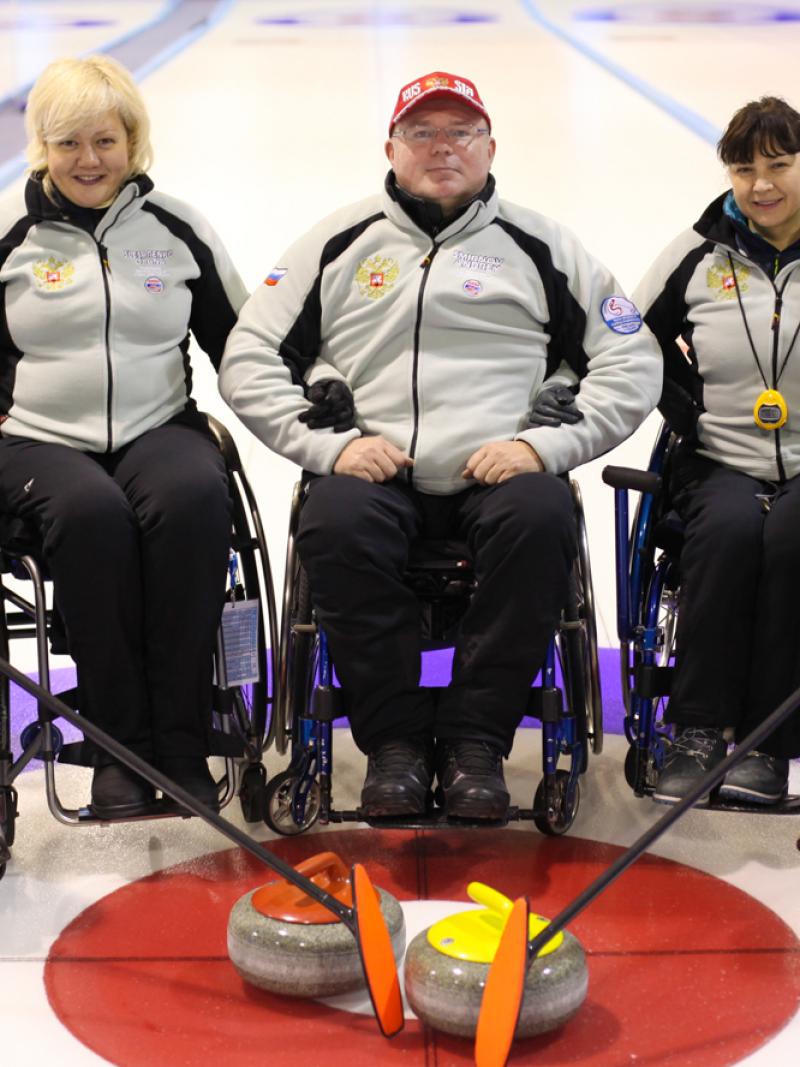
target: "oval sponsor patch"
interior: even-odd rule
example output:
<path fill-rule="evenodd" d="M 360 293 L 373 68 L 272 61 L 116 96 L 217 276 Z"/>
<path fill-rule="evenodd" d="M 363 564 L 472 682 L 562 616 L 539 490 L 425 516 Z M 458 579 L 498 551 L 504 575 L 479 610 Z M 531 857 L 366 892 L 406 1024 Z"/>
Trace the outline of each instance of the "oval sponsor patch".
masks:
<path fill-rule="evenodd" d="M 481 282 L 476 279 L 468 279 L 463 284 L 463 289 L 469 296 L 476 297 L 480 294 L 483 288 Z"/>
<path fill-rule="evenodd" d="M 626 334 L 636 332 L 641 328 L 642 322 L 641 314 L 633 303 L 623 296 L 614 295 L 605 299 L 601 306 L 601 314 L 607 326 L 616 332 Z"/>
<path fill-rule="evenodd" d="M 150 293 L 161 293 L 164 288 L 164 283 L 159 277 L 155 276 L 150 276 L 144 280 L 144 286 Z"/>

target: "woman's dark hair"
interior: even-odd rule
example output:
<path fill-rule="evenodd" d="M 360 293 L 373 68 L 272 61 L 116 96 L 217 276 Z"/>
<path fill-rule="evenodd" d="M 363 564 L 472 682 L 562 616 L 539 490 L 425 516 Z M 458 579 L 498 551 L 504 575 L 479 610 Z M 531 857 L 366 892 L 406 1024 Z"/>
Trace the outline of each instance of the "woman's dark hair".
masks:
<path fill-rule="evenodd" d="M 718 157 L 725 165 L 750 163 L 757 152 L 768 157 L 772 157 L 800 152 L 800 114 L 783 99 L 772 96 L 765 96 L 758 100 L 747 103 L 734 114 L 717 146 Z"/>

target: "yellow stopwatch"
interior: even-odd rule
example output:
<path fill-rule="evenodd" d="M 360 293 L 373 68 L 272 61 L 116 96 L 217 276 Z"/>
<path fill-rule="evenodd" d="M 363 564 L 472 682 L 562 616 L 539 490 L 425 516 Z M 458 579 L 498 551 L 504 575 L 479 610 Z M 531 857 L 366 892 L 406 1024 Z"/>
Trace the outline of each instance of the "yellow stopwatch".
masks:
<path fill-rule="evenodd" d="M 753 415 L 756 425 L 763 430 L 775 430 L 783 426 L 788 418 L 788 410 L 786 402 L 781 393 L 775 389 L 767 389 L 758 396 L 753 409 Z"/>

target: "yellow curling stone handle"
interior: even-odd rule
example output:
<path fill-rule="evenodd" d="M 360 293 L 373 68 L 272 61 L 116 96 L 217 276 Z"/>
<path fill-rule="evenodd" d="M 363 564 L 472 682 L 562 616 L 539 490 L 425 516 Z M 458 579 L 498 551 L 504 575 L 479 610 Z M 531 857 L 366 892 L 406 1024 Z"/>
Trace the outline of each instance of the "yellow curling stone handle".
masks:
<path fill-rule="evenodd" d="M 428 931 L 428 940 L 433 947 L 444 954 L 464 961 L 489 964 L 493 961 L 504 928 L 514 903 L 502 893 L 483 883 L 473 882 L 467 886 L 467 893 L 474 902 L 485 906 L 481 909 L 462 912 L 447 917 L 432 925 Z M 550 921 L 540 915 L 530 914 L 529 939 L 533 939 Z M 563 933 L 559 932 L 540 949 L 538 956 L 545 956 L 557 950 L 563 942 Z"/>

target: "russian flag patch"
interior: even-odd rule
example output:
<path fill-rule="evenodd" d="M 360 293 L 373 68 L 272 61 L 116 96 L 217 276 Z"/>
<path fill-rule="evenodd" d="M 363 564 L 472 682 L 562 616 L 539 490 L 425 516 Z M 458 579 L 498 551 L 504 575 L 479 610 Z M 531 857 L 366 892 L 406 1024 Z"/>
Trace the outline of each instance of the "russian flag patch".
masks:
<path fill-rule="evenodd" d="M 277 285 L 287 272 L 288 268 L 279 267 L 274 269 L 270 273 L 265 279 L 264 284 L 271 286 Z"/>

